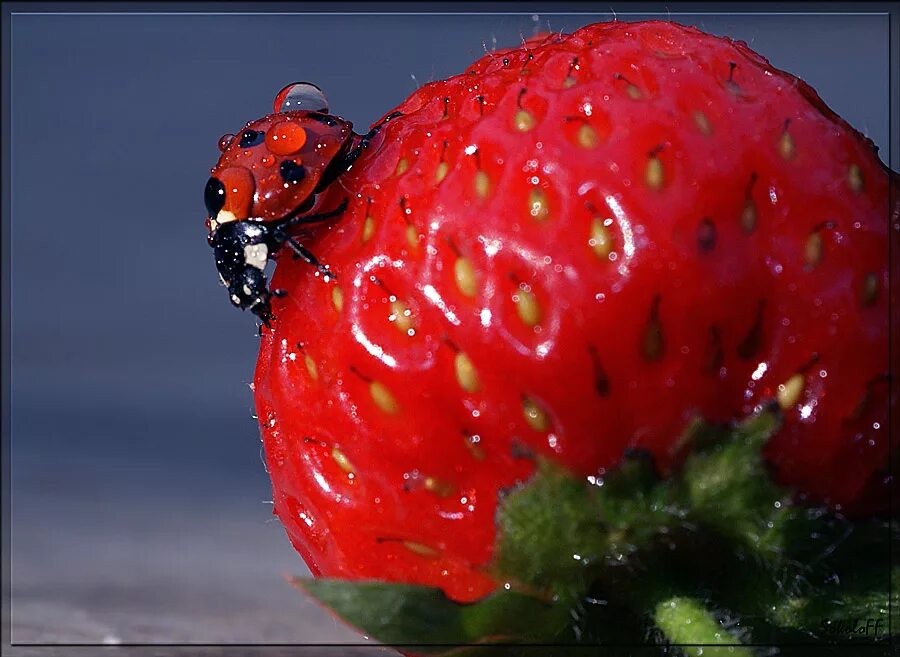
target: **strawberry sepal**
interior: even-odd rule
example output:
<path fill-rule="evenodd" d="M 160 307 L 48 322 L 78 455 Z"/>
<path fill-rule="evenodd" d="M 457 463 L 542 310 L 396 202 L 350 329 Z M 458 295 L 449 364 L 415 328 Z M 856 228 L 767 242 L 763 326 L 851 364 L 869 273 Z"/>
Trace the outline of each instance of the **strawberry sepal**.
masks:
<path fill-rule="evenodd" d="M 499 535 L 489 570 L 498 584 L 496 592 L 471 604 L 456 603 L 437 588 L 383 582 L 324 579 L 294 580 L 297 585 L 339 616 L 375 640 L 423 654 L 448 654 L 453 646 L 470 646 L 468 653 L 490 644 L 594 645 L 616 643 L 705 644 L 705 654 L 715 654 L 715 646 L 730 645 L 734 655 L 754 655 L 746 644 L 786 645 L 813 642 L 826 646 L 853 640 L 881 641 L 900 633 L 900 567 L 891 570 L 887 546 L 900 538 L 900 527 L 895 520 L 874 518 L 852 521 L 824 506 L 809 506 L 774 481 L 763 458 L 763 447 L 781 425 L 780 412 L 768 407 L 729 428 L 697 421 L 681 443 L 685 451 L 678 467 L 663 478 L 645 452 L 627 453 L 616 468 L 597 477 L 577 478 L 557 464 L 539 457 L 531 480 L 501 496 L 496 521 Z M 874 619 L 867 634 L 847 629 L 850 619 Z"/>

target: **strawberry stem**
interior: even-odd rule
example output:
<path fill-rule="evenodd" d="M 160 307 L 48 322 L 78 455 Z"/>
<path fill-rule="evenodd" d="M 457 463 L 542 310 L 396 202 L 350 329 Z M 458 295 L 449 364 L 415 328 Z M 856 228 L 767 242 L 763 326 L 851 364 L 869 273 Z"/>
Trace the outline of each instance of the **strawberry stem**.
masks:
<path fill-rule="evenodd" d="M 752 651 L 748 648 L 737 645 L 741 643 L 735 636 L 724 628 L 722 623 L 700 602 L 692 598 L 675 596 L 662 601 L 654 608 L 653 615 L 656 625 L 664 634 L 670 643 L 686 645 L 682 649 L 687 656 L 696 657 L 702 655 L 708 657 L 752 657 Z"/>

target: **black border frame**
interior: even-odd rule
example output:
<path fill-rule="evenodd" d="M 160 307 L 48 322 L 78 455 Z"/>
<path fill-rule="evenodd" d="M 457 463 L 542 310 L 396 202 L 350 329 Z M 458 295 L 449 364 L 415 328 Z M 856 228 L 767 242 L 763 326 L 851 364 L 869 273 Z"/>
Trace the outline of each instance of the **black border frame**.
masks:
<path fill-rule="evenodd" d="M 495 2 L 431 2 L 421 5 L 415 2 L 368 3 L 364 2 L 145 2 L 15 2 L 2 4 L 3 67 L 2 74 L 2 133 L 2 228 L 0 234 L 0 309 L 0 370 L 2 389 L 0 400 L 0 420 L 2 468 L 2 524 L 0 548 L 6 556 L 2 561 L 2 614 L 0 618 L 0 650 L 16 649 L 18 655 L 173 655 L 204 654 L 278 657 L 308 652 L 325 657 L 343 655 L 347 649 L 374 655 L 382 644 L 330 643 L 288 644 L 121 643 L 113 645 L 98 643 L 11 643 L 11 505 L 10 412 L 11 340 L 10 239 L 12 162 L 10 153 L 11 113 L 10 92 L 13 18 L 14 14 L 111 13 L 141 14 L 151 12 L 196 14 L 225 13 L 419 14 L 474 13 L 524 15 L 581 14 L 604 20 L 625 16 L 691 13 L 740 14 L 866 14 L 887 16 L 889 52 L 888 80 L 888 139 L 885 161 L 896 172 L 900 155 L 900 75 L 895 74 L 895 66 L 900 60 L 900 2 L 726 2 L 618 3 L 614 6 L 587 2 Z M 631 649 L 627 654 L 659 655 L 660 645 L 648 644 L 602 644 L 582 647 L 553 644 L 516 645 L 520 654 L 550 657 L 547 648 L 562 648 L 565 655 L 621 654 L 622 647 Z M 848 654 L 891 655 L 899 644 L 894 638 L 883 643 L 837 642 L 833 645 L 846 647 Z M 895 290 L 893 253 L 888 239 L 890 283 L 888 322 L 892 322 Z M 892 187 L 887 210 L 891 230 L 900 230 L 900 217 L 890 215 L 895 203 Z M 791 644 L 792 654 L 816 655 L 816 644 Z M 892 466 L 891 516 L 896 516 L 897 485 Z M 889 334 L 889 363 L 893 362 L 893 337 L 900 327 L 892 325 Z M 895 565 L 895 545 L 889 540 L 890 563 Z M 889 406 L 888 433 L 893 438 L 895 433 Z M 891 371 L 890 389 L 893 394 L 898 373 Z M 772 647 L 768 644 L 740 644 L 747 647 Z M 891 631 L 891 611 L 889 607 L 887 630 Z M 891 446 L 890 465 L 896 461 Z M 398 644 L 391 647 L 415 648 Z M 497 649 L 511 646 L 497 644 Z"/>

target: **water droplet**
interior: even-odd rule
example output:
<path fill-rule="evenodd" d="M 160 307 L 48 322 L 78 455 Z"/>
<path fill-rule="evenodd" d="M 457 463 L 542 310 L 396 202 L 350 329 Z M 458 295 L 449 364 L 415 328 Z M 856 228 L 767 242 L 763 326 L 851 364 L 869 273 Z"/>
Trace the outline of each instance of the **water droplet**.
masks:
<path fill-rule="evenodd" d="M 276 96 L 273 105 L 273 111 L 279 113 L 293 111 L 308 111 L 328 113 L 328 102 L 322 90 L 314 84 L 306 82 L 296 82 L 285 86 Z"/>
<path fill-rule="evenodd" d="M 266 132 L 265 139 L 266 146 L 270 152 L 279 155 L 287 155 L 298 152 L 305 144 L 307 140 L 307 135 L 305 129 L 293 121 L 284 121 L 275 125 L 273 128 Z"/>
<path fill-rule="evenodd" d="M 218 143 L 218 147 L 220 152 L 224 152 L 228 147 L 234 139 L 235 135 L 231 133 L 226 133 L 220 137 Z"/>

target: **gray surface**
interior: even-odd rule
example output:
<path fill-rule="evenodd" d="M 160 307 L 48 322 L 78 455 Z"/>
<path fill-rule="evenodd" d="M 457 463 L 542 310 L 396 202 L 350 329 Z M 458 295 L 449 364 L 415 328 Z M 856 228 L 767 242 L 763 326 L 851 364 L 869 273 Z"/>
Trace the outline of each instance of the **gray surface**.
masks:
<path fill-rule="evenodd" d="M 248 391 L 257 345 L 251 317 L 233 311 L 217 281 L 203 229 L 202 187 L 217 155 L 217 137 L 268 111 L 273 94 L 296 78 L 316 81 L 326 90 L 334 110 L 363 128 L 415 89 L 411 74 L 421 83 L 460 71 L 496 39 L 498 46 L 514 46 L 534 25 L 530 16 L 294 16 L 15 16 L 12 29 L 13 190 L 12 253 L 12 560 L 13 640 L 17 642 L 330 642 L 359 640 L 285 584 L 281 574 L 305 570 L 264 501 L 270 498 Z M 833 108 L 885 148 L 887 137 L 887 30 L 884 16 L 673 16 L 716 33 L 744 39 L 776 65 L 806 78 Z M 541 15 L 541 25 L 569 31 L 591 18 Z"/>

